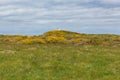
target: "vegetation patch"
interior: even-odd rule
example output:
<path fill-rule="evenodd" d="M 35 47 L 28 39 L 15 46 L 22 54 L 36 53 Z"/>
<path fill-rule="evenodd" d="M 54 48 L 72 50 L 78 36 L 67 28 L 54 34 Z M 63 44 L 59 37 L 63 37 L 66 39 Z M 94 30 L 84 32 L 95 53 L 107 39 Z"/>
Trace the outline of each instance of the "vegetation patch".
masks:
<path fill-rule="evenodd" d="M 12 35 L 0 35 L 0 43 L 13 44 L 42 44 L 55 43 L 53 44 L 59 43 L 68 44 L 83 45 L 100 45 L 107 46 L 111 46 L 115 45 L 120 46 L 120 37 L 119 35 L 103 34 L 82 34 L 69 31 L 59 30 L 55 30 L 47 32 L 42 35 L 36 36 L 28 36 L 16 35 L 10 36 Z"/>
<path fill-rule="evenodd" d="M 120 80 L 120 37 L 119 35 L 99 34 L 81 34 L 68 31 L 58 30 L 54 30 L 56 31 L 50 31 L 42 35 L 36 36 L 32 36 L 12 35 L 1 35 L 0 38 L 0 80 Z"/>

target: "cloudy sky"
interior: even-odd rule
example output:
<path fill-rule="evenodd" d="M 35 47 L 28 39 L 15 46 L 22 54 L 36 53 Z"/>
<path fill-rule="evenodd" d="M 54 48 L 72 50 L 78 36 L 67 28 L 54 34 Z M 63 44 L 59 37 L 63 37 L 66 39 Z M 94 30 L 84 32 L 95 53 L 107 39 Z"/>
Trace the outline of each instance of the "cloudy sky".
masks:
<path fill-rule="evenodd" d="M 120 0 L 0 0 L 0 34 L 24 34 L 37 35 L 45 32 L 50 30 L 57 29 L 62 29 L 69 30 L 82 33 L 105 33 L 116 34 L 120 34 Z"/>

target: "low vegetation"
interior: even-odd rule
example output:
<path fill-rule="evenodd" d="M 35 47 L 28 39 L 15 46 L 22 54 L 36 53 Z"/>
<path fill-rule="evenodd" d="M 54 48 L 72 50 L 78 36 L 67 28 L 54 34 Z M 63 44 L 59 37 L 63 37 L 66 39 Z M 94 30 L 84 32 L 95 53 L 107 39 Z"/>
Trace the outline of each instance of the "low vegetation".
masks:
<path fill-rule="evenodd" d="M 8 35 L 1 35 L 0 38 L 0 80 L 120 80 L 120 36 L 116 35 L 104 34 L 97 35 L 93 34 L 81 34 L 68 31 L 55 30 L 42 34 L 44 35 L 34 36 L 26 36 L 16 35 L 12 36 Z"/>
<path fill-rule="evenodd" d="M 41 44 L 56 43 L 70 44 L 81 45 L 90 45 L 88 44 L 95 45 L 102 45 L 106 46 L 115 45 L 120 45 L 120 37 L 119 35 L 105 34 L 82 34 L 68 31 L 60 30 L 55 30 L 42 34 L 44 35 L 34 36 L 28 36 L 16 35 L 10 36 L 12 35 L 0 35 L 0 43 L 4 43 L 19 44 L 36 44 L 34 43 Z"/>

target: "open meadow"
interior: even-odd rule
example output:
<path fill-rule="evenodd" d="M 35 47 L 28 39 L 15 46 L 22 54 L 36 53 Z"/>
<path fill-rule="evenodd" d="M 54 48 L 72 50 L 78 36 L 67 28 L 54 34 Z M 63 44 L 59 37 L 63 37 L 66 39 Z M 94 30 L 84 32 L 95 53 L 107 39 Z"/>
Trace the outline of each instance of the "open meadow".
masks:
<path fill-rule="evenodd" d="M 17 44 L 7 43 L 7 40 L 6 43 L 1 43 L 0 46 L 0 80 L 120 80 L 120 46 L 118 45 L 110 45 L 112 46 L 106 45 L 97 45 L 85 44 L 80 44 L 80 45 L 72 43 L 73 44 L 63 43 L 58 43 L 52 42 L 54 43 L 34 44 L 25 44 L 15 43 Z"/>

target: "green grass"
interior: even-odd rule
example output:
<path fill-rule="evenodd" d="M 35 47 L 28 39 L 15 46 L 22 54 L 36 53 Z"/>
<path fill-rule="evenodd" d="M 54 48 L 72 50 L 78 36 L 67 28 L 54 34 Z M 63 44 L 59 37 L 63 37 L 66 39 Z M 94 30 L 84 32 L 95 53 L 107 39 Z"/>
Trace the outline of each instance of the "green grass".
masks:
<path fill-rule="evenodd" d="M 86 45 L 82 46 L 64 45 L 50 44 L 42 45 L 34 44 L 30 45 L 4 44 L 0 44 L 0 80 L 120 80 L 120 47 L 109 47 Z"/>

